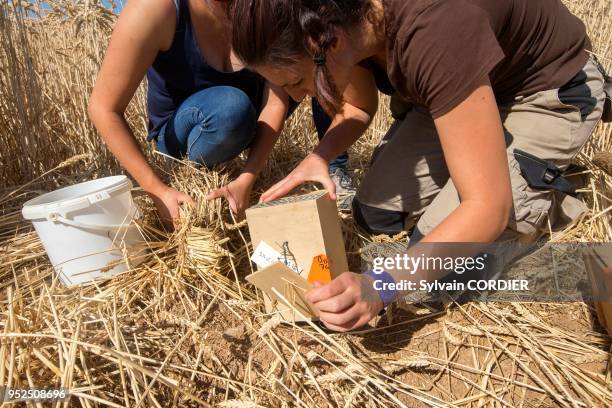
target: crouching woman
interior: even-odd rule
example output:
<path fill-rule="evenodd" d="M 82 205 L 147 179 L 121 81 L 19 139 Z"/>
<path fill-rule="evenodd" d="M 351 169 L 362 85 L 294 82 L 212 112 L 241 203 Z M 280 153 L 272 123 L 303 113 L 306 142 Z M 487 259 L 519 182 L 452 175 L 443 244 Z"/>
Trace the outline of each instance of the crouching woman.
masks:
<path fill-rule="evenodd" d="M 345 89 L 351 84 L 357 96 L 361 90 L 350 82 L 348 72 L 355 66 L 370 66 L 380 90 L 391 95 L 395 121 L 376 150 L 353 204 L 354 219 L 369 232 L 393 234 L 416 225 L 411 241 L 489 243 L 495 241 L 513 242 L 534 240 L 564 212 L 575 215 L 578 204 L 563 192 L 564 184 L 555 182 L 559 172 L 565 170 L 587 141 L 602 114 L 604 98 L 602 74 L 587 51 L 591 47 L 583 24 L 558 0 L 533 1 L 334 0 L 235 0 L 232 13 L 234 49 L 239 57 L 262 76 L 292 92 L 314 88 L 317 99 L 331 115 L 351 104 Z M 371 277 L 348 272 L 308 293 L 309 300 L 320 310 L 321 320 L 331 329 L 344 331 L 362 326 L 401 293 L 393 291 L 374 291 Z M 342 137 L 324 138 L 311 155 L 263 196 L 264 201 L 282 196 L 301 183 L 325 178 L 327 162 L 362 135 L 357 132 Z M 544 180 L 525 180 L 519 161 L 531 156 L 555 166 L 556 171 L 538 173 Z M 441 278 L 424 270 L 408 278 L 399 271 L 390 270 L 383 273 L 385 282 Z M 547 189 L 532 186 L 548 182 Z"/>
<path fill-rule="evenodd" d="M 252 185 L 263 166 L 281 130 L 286 115 L 288 98 L 283 91 L 267 83 L 260 75 L 242 68 L 232 54 L 226 1 L 212 0 L 130 0 L 122 11 L 114 30 L 89 103 L 90 118 L 113 154 L 154 201 L 162 219 L 167 224 L 178 216 L 179 204 L 192 201 L 189 196 L 164 184 L 148 163 L 124 117 L 124 111 L 146 73 L 148 81 L 147 105 L 148 121 L 148 140 L 155 140 L 159 151 L 177 158 L 185 157 L 192 161 L 211 166 L 233 159 L 245 149 L 250 148 L 246 165 L 239 176 L 221 189 L 210 193 L 208 198 L 226 197 L 233 212 L 240 214 L 247 206 Z"/>

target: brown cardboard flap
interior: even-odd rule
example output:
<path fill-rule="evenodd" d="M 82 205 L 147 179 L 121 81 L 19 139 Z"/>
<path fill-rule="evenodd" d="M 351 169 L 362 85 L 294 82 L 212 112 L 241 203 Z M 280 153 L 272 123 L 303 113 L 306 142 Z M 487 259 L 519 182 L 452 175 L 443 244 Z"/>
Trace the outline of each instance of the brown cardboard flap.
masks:
<path fill-rule="evenodd" d="M 246 280 L 254 285 L 265 293 L 272 299 L 286 305 L 286 302 L 276 294 L 273 288 L 285 298 L 289 303 L 287 306 L 293 307 L 308 318 L 313 318 L 318 316 L 316 310 L 305 298 L 306 291 L 310 289 L 311 285 L 302 277 L 282 263 L 278 262 L 272 265 L 254 273 L 246 277 Z"/>

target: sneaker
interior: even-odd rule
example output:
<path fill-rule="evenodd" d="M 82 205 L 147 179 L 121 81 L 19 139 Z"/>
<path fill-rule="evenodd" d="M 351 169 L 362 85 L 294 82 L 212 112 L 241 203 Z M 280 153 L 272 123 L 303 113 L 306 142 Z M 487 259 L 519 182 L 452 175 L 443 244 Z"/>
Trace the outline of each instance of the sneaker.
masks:
<path fill-rule="evenodd" d="M 338 195 L 345 194 L 355 194 L 356 190 L 353 186 L 353 181 L 346 168 L 340 167 L 334 169 L 330 169 L 330 176 L 336 187 L 336 192 Z"/>
<path fill-rule="evenodd" d="M 336 187 L 337 201 L 338 210 L 350 210 L 353 198 L 355 197 L 356 190 L 353 186 L 353 181 L 346 169 L 347 168 L 339 167 L 334 169 L 330 169 L 330 176 Z"/>

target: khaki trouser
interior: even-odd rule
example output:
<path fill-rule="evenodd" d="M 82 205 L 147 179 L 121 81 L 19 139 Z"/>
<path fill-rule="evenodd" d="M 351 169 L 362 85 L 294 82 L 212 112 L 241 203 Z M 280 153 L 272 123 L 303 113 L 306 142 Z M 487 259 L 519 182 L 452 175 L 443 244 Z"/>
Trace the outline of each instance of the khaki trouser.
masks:
<path fill-rule="evenodd" d="M 565 170 L 588 140 L 601 116 L 604 99 L 602 75 L 590 57 L 584 68 L 573 80 L 582 77 L 583 81 L 572 87 L 543 91 L 532 95 L 517 97 L 513 103 L 499 106 L 505 134 L 513 194 L 514 208 L 506 230 L 498 240 L 518 239 L 529 241 L 537 238 L 557 221 L 566 221 L 576 218 L 587 209 L 579 199 L 549 190 L 535 190 L 528 186 L 513 155 L 513 150 L 517 148 L 555 164 Z M 373 154 L 371 165 L 361 184 L 356 197 L 356 206 L 363 205 L 380 213 L 401 214 L 404 218 L 404 229 L 410 229 L 416 221 L 416 235 L 427 235 L 460 204 L 459 196 L 449 175 L 433 120 L 426 110 L 417 107 L 409 110 L 402 120 L 396 120 Z M 392 102 L 392 110 L 402 106 L 395 98 Z M 369 218 L 365 217 L 357 217 L 367 224 Z"/>

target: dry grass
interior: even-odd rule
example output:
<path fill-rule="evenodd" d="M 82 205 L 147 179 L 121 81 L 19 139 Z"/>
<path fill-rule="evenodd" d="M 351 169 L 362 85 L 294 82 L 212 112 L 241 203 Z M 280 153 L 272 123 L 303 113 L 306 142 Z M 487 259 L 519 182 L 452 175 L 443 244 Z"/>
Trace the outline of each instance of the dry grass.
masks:
<path fill-rule="evenodd" d="M 440 306 L 402 304 L 364 330 L 348 335 L 326 333 L 317 325 L 282 324 L 277 317 L 264 314 L 260 299 L 243 278 L 250 271 L 248 234 L 244 224 L 235 224 L 223 202 L 204 202 L 206 191 L 227 181 L 234 166 L 204 173 L 185 164 L 162 163 L 157 157 L 151 157 L 174 185 L 198 198 L 198 207 L 184 212 L 182 224 L 173 235 L 161 231 L 150 201 L 139 191 L 134 192 L 146 215 L 141 225 L 152 254 L 142 265 L 103 285 L 67 290 L 56 281 L 39 239 L 20 215 L 21 203 L 42 191 L 122 171 L 107 152 L 86 117 L 86 100 L 116 16 L 95 1 L 79 2 L 54 0 L 47 9 L 28 1 L 0 2 L 0 177 L 0 385 L 28 387 L 65 386 L 74 394 L 69 405 L 96 406 L 179 406 L 218 405 L 224 407 L 289 406 L 557 406 L 590 407 L 612 405 L 609 360 L 610 339 L 593 320 L 593 308 L 587 304 L 470 303 L 461 305 L 448 300 Z M 601 125 L 578 161 L 588 166 L 589 187 L 583 192 L 591 210 L 580 222 L 553 236 L 556 241 L 611 241 L 612 178 L 591 163 L 594 153 L 612 151 L 612 127 Z M 298 162 L 315 143 L 308 109 L 302 107 L 292 118 L 256 188 L 260 191 Z M 612 68 L 612 14 L 608 0 L 571 1 L 570 7 L 585 20 L 599 56 L 607 67 Z M 363 168 L 372 149 L 389 124 L 388 113 L 382 108 L 369 132 L 352 150 L 353 167 Z M 144 94 L 141 88 L 126 114 L 141 140 L 145 131 Z M 359 236 L 347 214 L 342 217 L 353 265 L 362 242 L 378 238 Z"/>

